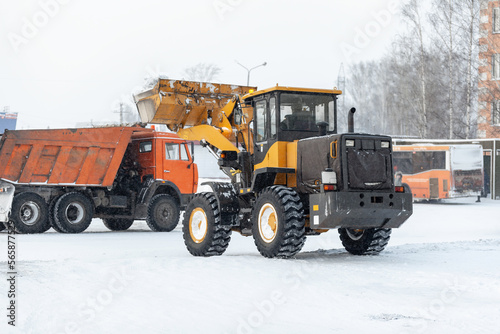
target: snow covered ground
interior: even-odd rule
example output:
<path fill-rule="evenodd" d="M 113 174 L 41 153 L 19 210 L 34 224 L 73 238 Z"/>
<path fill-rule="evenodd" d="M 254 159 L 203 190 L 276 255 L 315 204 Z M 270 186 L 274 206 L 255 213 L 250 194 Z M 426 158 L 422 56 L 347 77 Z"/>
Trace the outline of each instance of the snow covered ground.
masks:
<path fill-rule="evenodd" d="M 95 219 L 87 232 L 77 235 L 58 234 L 51 230 L 43 235 L 16 235 L 18 256 L 17 299 L 17 320 L 15 329 L 7 325 L 7 233 L 0 232 L 0 307 L 3 313 L 0 318 L 0 333 L 275 333 L 500 333 L 500 201 L 485 200 L 476 204 L 473 199 L 462 199 L 435 204 L 415 203 L 413 216 L 402 228 L 394 230 L 388 248 L 378 256 L 353 257 L 343 249 L 335 230 L 318 237 L 309 237 L 303 250 L 292 260 L 262 258 L 256 249 L 251 238 L 234 234 L 227 252 L 220 257 L 200 258 L 191 256 L 184 247 L 180 225 L 171 233 L 151 233 L 144 222 L 137 222 L 128 232 L 108 232 L 99 219 Z"/>

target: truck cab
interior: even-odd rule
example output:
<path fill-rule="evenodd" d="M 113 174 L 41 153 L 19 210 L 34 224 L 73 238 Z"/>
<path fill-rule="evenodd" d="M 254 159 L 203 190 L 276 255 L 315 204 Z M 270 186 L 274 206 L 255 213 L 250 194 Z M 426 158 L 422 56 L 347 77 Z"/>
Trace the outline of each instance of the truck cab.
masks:
<path fill-rule="evenodd" d="M 140 176 L 142 183 L 149 179 L 158 180 L 165 183 L 170 183 L 174 184 L 181 194 L 191 194 L 196 192 L 197 188 L 198 172 L 196 164 L 194 164 L 193 157 L 186 142 L 174 134 L 163 132 L 148 132 L 144 133 L 136 133 L 132 138 L 133 151 L 136 155 L 136 160 L 140 166 Z"/>

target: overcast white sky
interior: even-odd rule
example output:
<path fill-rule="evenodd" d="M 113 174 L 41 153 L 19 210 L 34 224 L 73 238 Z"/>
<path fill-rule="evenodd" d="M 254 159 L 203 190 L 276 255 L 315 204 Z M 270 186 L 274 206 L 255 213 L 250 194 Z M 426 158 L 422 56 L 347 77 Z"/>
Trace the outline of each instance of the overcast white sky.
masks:
<path fill-rule="evenodd" d="M 223 69 L 217 82 L 245 85 L 247 72 L 235 63 L 235 59 L 250 68 L 265 61 L 269 65 L 252 70 L 250 84 L 263 89 L 277 84 L 303 87 L 330 88 L 336 85 L 340 63 L 379 58 L 390 43 L 390 38 L 401 29 L 398 10 L 393 9 L 400 3 L 394 0 L 323 1 L 283 0 L 186 0 L 182 1 L 146 0 L 137 1 L 121 0 L 30 0 L 14 1 L 0 0 L 0 110 L 5 106 L 19 113 L 18 128 L 74 127 L 77 122 L 117 121 L 120 117 L 112 112 L 113 106 L 121 98 L 143 84 L 144 77 L 151 73 L 160 73 L 175 79 L 181 79 L 183 70 L 200 62 L 213 63 Z"/>

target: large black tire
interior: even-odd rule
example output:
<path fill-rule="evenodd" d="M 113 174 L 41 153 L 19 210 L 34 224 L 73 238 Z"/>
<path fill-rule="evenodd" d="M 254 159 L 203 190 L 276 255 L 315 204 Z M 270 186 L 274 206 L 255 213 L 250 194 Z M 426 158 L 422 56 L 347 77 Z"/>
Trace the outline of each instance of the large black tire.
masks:
<path fill-rule="evenodd" d="M 391 229 L 372 228 L 368 229 L 356 229 L 340 228 L 338 231 L 343 245 L 348 252 L 354 255 L 376 255 L 383 251 L 390 239 Z"/>
<path fill-rule="evenodd" d="M 102 220 L 104 224 L 109 230 L 114 231 L 122 231 L 126 230 L 130 228 L 134 221 L 133 219 L 119 218 L 105 218 L 107 219 L 102 219 Z"/>
<path fill-rule="evenodd" d="M 3 222 L 0 222 L 0 231 L 2 231 L 6 229 L 6 228 Z"/>
<path fill-rule="evenodd" d="M 63 195 L 58 199 L 54 207 L 54 223 L 61 232 L 66 233 L 80 233 L 86 230 L 90 225 L 93 215 L 93 206 L 91 200 L 83 194 L 78 192 L 71 192 Z"/>
<path fill-rule="evenodd" d="M 206 256 L 222 255 L 228 247 L 231 236 L 231 226 L 222 225 L 217 199 L 213 193 L 200 193 L 195 195 L 187 207 L 184 215 L 183 228 L 183 236 L 185 244 L 189 252 L 195 256 Z"/>
<path fill-rule="evenodd" d="M 59 229 L 59 228 L 55 223 L 54 213 L 55 207 L 56 204 L 59 198 L 57 197 L 56 197 L 52 199 L 49 205 L 49 210 L 48 214 L 50 225 L 56 232 L 61 233 L 66 233 Z"/>
<path fill-rule="evenodd" d="M 178 224 L 180 215 L 180 207 L 177 201 L 171 196 L 167 194 L 160 194 L 154 196 L 151 200 L 148 206 L 146 221 L 151 230 L 158 232 L 169 232 L 173 230 Z"/>
<path fill-rule="evenodd" d="M 18 194 L 14 197 L 12 207 L 10 218 L 17 233 L 29 234 L 36 233 L 42 233 L 51 227 L 48 218 L 48 207 L 45 201 L 42 197 L 34 193 L 26 192 Z"/>
<path fill-rule="evenodd" d="M 271 186 L 263 190 L 258 197 L 252 212 L 252 232 L 255 243 L 261 255 L 271 258 L 275 257 L 284 258 L 288 258 L 297 254 L 302 248 L 306 240 L 305 231 L 305 224 L 303 206 L 299 196 L 294 190 L 283 186 Z"/>

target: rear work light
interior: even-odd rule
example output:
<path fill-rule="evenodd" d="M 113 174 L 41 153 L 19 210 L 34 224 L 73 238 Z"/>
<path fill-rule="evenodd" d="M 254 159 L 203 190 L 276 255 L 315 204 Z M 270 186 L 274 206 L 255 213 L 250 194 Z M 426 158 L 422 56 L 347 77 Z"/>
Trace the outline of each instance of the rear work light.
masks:
<path fill-rule="evenodd" d="M 395 188 L 395 192 L 402 193 L 404 193 L 404 187 L 402 186 L 396 186 Z"/>

